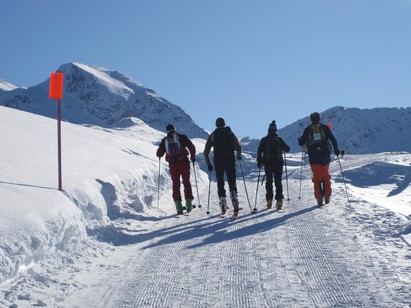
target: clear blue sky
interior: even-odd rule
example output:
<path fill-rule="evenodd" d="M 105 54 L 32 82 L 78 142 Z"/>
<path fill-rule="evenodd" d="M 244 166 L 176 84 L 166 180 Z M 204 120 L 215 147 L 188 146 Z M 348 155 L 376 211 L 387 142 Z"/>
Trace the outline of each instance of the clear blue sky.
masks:
<path fill-rule="evenodd" d="M 184 109 L 203 128 L 213 130 L 216 117 L 222 116 L 238 136 L 259 138 L 266 134 L 268 123 L 275 118 L 280 128 L 308 115 L 313 111 L 322 111 L 338 105 L 363 108 L 386 107 L 411 107 L 411 0 L 230 0 L 36 0 L 0 0 L 0 77 L 14 84 L 31 87 L 45 80 L 63 63 L 79 62 L 122 72 Z"/>

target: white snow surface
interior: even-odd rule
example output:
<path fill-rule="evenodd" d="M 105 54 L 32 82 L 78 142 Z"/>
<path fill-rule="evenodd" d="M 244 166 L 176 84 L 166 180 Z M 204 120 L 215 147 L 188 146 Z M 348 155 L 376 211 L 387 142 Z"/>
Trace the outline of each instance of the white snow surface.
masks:
<path fill-rule="evenodd" d="M 319 209 L 315 204 L 312 191 L 311 172 L 305 154 L 288 154 L 287 175 L 283 182 L 286 199 L 283 213 L 265 209 L 265 185 L 257 185 L 258 173 L 250 153 L 244 153 L 243 165 L 238 165 L 238 186 L 240 203 L 244 209 L 237 220 L 219 218 L 218 200 L 214 175 L 210 186 L 208 174 L 200 169 L 205 140 L 193 139 L 197 149 L 197 161 L 191 174 L 196 207 L 189 215 L 176 218 L 171 195 L 171 182 L 164 158 L 159 162 L 155 155 L 158 142 L 165 135 L 135 118 L 128 119 L 133 125 L 115 129 L 62 123 L 63 192 L 58 190 L 57 159 L 57 120 L 6 107 L 0 106 L 1 149 L 0 154 L 0 307 L 31 307 L 36 306 L 59 307 L 409 307 L 411 303 L 411 187 L 411 153 L 397 152 L 362 155 L 348 155 L 331 163 L 333 194 L 330 206 Z M 244 165 L 247 175 L 243 178 L 240 170 Z M 256 205 L 257 213 L 250 212 Z"/>

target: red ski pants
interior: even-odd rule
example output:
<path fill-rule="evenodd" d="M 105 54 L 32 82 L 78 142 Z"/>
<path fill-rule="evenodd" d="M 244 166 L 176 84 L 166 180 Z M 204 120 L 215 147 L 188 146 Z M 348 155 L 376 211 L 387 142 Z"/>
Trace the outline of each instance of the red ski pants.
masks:
<path fill-rule="evenodd" d="M 169 169 L 172 181 L 172 187 L 173 191 L 172 196 L 174 201 L 182 201 L 180 190 L 181 183 L 180 180 L 181 177 L 184 188 L 184 193 L 185 199 L 193 199 L 192 189 L 190 181 L 190 165 L 189 161 L 184 161 L 180 162 L 171 162 L 169 165 Z"/>
<path fill-rule="evenodd" d="M 330 182 L 331 177 L 329 173 L 329 163 L 325 165 L 318 164 L 314 164 L 310 165 L 313 175 L 312 181 L 314 184 L 314 194 L 315 198 L 326 195 L 331 195 L 332 191 L 331 186 L 331 180 Z"/>

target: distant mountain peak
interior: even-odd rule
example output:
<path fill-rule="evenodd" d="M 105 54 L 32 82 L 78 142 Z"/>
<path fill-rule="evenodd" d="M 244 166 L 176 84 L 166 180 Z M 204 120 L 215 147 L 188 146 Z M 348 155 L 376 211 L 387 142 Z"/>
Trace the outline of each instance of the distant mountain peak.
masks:
<path fill-rule="evenodd" d="M 19 87 L 0 78 L 0 92 L 1 90 L 4 91 L 9 91 L 13 90 L 17 88 L 19 88 Z"/>
<path fill-rule="evenodd" d="M 340 149 L 345 149 L 348 153 L 357 154 L 402 151 L 411 152 L 411 144 L 408 139 L 411 134 L 411 108 L 374 108 L 370 109 L 348 108 L 340 106 L 336 106 L 321 112 L 321 119 L 323 124 L 332 124 L 332 130 L 338 142 Z M 293 152 L 301 151 L 297 144 L 297 139 L 302 133 L 304 128 L 310 124 L 309 115 L 279 130 L 280 134 L 290 146 Z"/>
<path fill-rule="evenodd" d="M 64 88 L 62 104 L 62 117 L 69 122 L 80 124 L 89 124 L 103 126 L 116 126 L 117 122 L 121 121 L 123 126 L 126 118 L 135 117 L 140 119 L 153 128 L 164 131 L 167 124 L 172 123 L 176 126 L 177 130 L 186 134 L 191 137 L 207 138 L 208 134 L 204 130 L 194 123 L 190 116 L 179 107 L 159 96 L 152 90 L 143 86 L 126 75 L 117 71 L 113 71 L 100 67 L 74 62 L 61 65 L 58 71 L 64 73 Z M 0 97 L 0 104 L 50 117 L 56 117 L 55 105 L 48 100 L 48 89 L 49 79 L 40 84 L 26 89 L 19 88 L 8 92 Z"/>

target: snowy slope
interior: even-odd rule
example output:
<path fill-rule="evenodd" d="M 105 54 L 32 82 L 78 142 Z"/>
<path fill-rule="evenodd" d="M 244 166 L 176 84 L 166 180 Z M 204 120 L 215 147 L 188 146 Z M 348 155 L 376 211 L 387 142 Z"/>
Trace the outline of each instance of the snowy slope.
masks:
<path fill-rule="evenodd" d="M 206 137 L 207 133 L 195 124 L 189 115 L 184 112 L 181 108 L 169 102 L 165 99 L 157 95 L 154 91 L 143 86 L 122 73 L 79 63 L 69 63 L 61 66 L 58 70 L 64 74 L 64 88 L 62 104 L 62 117 L 71 123 L 97 125 L 107 127 L 117 127 L 119 121 L 131 117 L 137 117 L 153 128 L 163 131 L 168 123 L 174 123 L 177 129 L 192 137 Z M 48 98 L 49 78 L 38 85 L 27 88 L 17 88 L 11 91 L 0 93 L 0 105 L 8 106 L 53 118 L 56 118 L 56 102 Z"/>
<path fill-rule="evenodd" d="M 411 155 L 407 153 L 383 153 L 371 155 L 349 155 L 342 159 L 343 178 L 337 161 L 331 164 L 334 194 L 331 207 L 317 209 L 313 203 L 310 168 L 299 153 L 288 155 L 288 179 L 284 183 L 285 193 L 292 201 L 286 202 L 284 214 L 264 210 L 264 186 L 259 186 L 257 198 L 258 214 L 249 214 L 256 199 L 256 171 L 250 163 L 245 182 L 238 173 L 239 198 L 244 210 L 243 217 L 234 223 L 219 219 L 215 181 L 210 187 L 207 173 L 195 166 L 201 207 L 195 209 L 190 217 L 173 218 L 174 211 L 171 196 L 171 185 L 167 166 L 155 157 L 156 144 L 165 135 L 135 118 L 129 118 L 125 128 L 86 127 L 63 122 L 63 192 L 57 191 L 56 120 L 6 107 L 0 107 L 0 145 L 0 211 L 0 302 L 1 306 L 102 307 L 124 307 L 239 306 L 244 307 L 271 306 L 319 306 L 405 307 L 410 304 L 411 232 L 410 221 L 411 201 Z M 194 139 L 200 162 L 205 139 Z M 209 217 L 205 212 L 208 207 L 212 213 Z M 343 180 L 349 189 L 347 197 Z M 161 197 L 157 201 L 157 187 Z"/>

